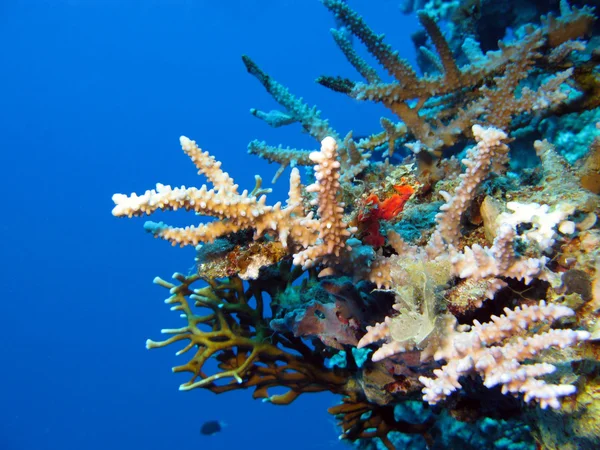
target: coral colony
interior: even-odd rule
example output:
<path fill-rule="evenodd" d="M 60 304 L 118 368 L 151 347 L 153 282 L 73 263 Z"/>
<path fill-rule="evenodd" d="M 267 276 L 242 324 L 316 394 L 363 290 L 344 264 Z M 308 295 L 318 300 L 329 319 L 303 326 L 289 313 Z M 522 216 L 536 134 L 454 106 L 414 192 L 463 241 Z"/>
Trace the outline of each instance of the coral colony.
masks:
<path fill-rule="evenodd" d="M 600 226 L 597 221 L 600 203 L 600 80 L 600 35 L 592 4 L 539 1 L 407 1 L 404 10 L 416 9 L 423 30 L 414 36 L 422 77 L 343 0 L 321 0 L 344 30 L 331 30 L 335 41 L 363 81 L 327 76 L 319 77 L 319 84 L 358 100 L 382 103 L 398 120 L 381 119 L 381 130 L 361 139 L 334 130 L 318 109 L 307 105 L 245 55 L 243 64 L 283 109 L 269 112 L 252 109 L 251 113 L 273 127 L 297 123 L 317 141 L 315 152 L 251 141 L 248 152 L 280 165 L 275 180 L 290 166 L 288 203 L 269 204 L 259 176 L 254 189 L 241 191 L 216 158 L 185 136 L 180 138 L 182 149 L 209 183 L 198 188 L 158 185 L 140 195 L 115 194 L 113 214 L 119 217 L 150 215 L 159 210 L 187 209 L 215 220 L 181 228 L 147 221 L 144 228 L 156 237 L 197 250 L 194 272 L 154 281 L 169 291 L 168 304 L 183 318 L 183 327 L 162 330 L 168 339 L 146 342 L 149 349 L 174 345 L 189 359 L 172 370 L 192 374 L 181 390 L 200 388 L 217 393 L 240 389 L 253 389 L 253 397 L 278 405 L 287 405 L 302 394 L 327 391 L 340 395 L 341 403 L 329 409 L 341 425 L 341 437 L 362 448 L 507 448 L 600 449 L 600 346 Z M 379 71 L 354 49 L 360 44 L 386 73 Z M 312 167 L 312 178 L 303 181 L 299 166 Z"/>

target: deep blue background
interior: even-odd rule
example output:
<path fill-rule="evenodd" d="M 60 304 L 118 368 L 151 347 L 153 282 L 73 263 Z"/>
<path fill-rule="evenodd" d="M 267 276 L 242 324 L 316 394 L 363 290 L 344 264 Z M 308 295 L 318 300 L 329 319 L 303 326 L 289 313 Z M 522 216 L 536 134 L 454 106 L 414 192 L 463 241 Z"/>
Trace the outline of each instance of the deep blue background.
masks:
<path fill-rule="evenodd" d="M 148 352 L 144 345 L 146 338 L 160 339 L 160 329 L 182 324 L 163 302 L 166 292 L 150 282 L 156 274 L 168 279 L 175 270 L 185 272 L 193 264 L 193 252 L 151 238 L 142 229 L 143 220 L 115 219 L 111 214 L 113 193 L 143 192 L 158 182 L 175 185 L 199 185 L 204 183 L 179 147 L 178 138 L 184 133 L 219 159 L 241 187 L 251 189 L 257 172 L 268 182 L 277 168 L 246 153 L 247 142 L 258 137 L 272 143 L 316 149 L 317 144 L 296 126 L 273 130 L 247 112 L 252 107 L 268 110 L 276 106 L 257 81 L 246 72 L 239 56 L 247 52 L 267 72 L 321 110 L 341 135 L 354 128 L 356 135 L 379 131 L 378 118 L 387 113 L 378 106 L 358 103 L 316 85 L 313 80 L 321 74 L 357 77 L 328 34 L 334 18 L 317 0 L 161 0 L 70 0 L 1 0 L 0 5 L 0 186 L 1 190 L 0 393 L 0 450 L 97 449 L 235 448 L 242 441 L 244 448 L 277 449 L 340 448 L 333 420 L 325 410 L 337 400 L 328 394 L 305 395 L 289 407 L 278 407 L 252 400 L 248 391 L 217 395 L 205 391 L 179 392 L 177 388 L 187 375 L 171 375 L 170 367 L 185 361 L 170 348 Z M 386 32 L 389 41 L 411 60 L 414 53 L 409 38 L 417 23 L 399 13 L 397 0 L 349 0 L 377 32 Z M 198 434 L 201 423 L 212 418 L 229 423 L 223 433 L 207 438 Z M 270 202 L 285 198 L 288 189 L 286 175 L 275 186 Z M 193 215 L 181 219 L 176 215 L 165 215 L 171 222 L 194 223 Z"/>

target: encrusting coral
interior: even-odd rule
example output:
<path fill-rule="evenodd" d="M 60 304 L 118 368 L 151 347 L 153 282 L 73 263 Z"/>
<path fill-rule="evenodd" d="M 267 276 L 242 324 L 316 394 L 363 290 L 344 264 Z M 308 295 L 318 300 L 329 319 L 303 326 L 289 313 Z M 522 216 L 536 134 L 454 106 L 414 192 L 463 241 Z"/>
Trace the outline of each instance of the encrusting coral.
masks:
<path fill-rule="evenodd" d="M 191 274 L 175 274 L 173 283 L 158 278 L 154 281 L 171 292 L 167 302 L 186 321 L 184 327 L 162 330 L 171 337 L 161 342 L 147 340 L 148 349 L 184 343 L 178 354 L 191 353 L 189 361 L 173 370 L 192 374 L 181 390 L 201 388 L 217 393 L 252 387 L 255 397 L 283 406 L 304 393 L 327 391 L 343 396 L 343 402 L 329 410 L 339 419 L 343 437 L 369 449 L 368 441 L 377 437 L 386 448 L 448 448 L 452 445 L 471 445 L 475 448 L 507 448 L 508 427 L 527 430 L 514 435 L 522 448 L 573 448 L 597 448 L 600 440 L 596 393 L 599 380 L 600 245 L 597 135 L 580 133 L 573 145 L 573 132 L 555 125 L 599 118 L 597 71 L 599 62 L 593 9 L 581 1 L 575 7 L 562 0 L 558 11 L 540 7 L 538 17 L 502 22 L 504 37 L 495 50 L 482 32 L 491 15 L 477 11 L 501 7 L 487 2 L 413 2 L 424 30 L 414 41 L 422 43 L 418 63 L 430 73 L 421 76 L 343 0 L 321 0 L 339 24 L 331 34 L 349 62 L 366 81 L 361 83 L 338 77 L 320 76 L 318 83 L 359 100 L 379 101 L 399 118 L 398 123 L 382 117 L 382 130 L 361 139 L 335 131 L 317 108 L 309 106 L 244 55 L 245 67 L 284 109 L 266 112 L 253 108 L 250 113 L 275 127 L 297 123 L 321 145 L 318 152 L 251 141 L 248 151 L 279 165 L 274 182 L 291 166 L 288 202 L 269 205 L 259 176 L 253 191 L 241 191 L 215 158 L 184 136 L 180 146 L 211 185 L 172 188 L 160 184 L 140 195 L 113 195 L 115 217 L 149 216 L 158 210 L 184 209 L 215 220 L 180 228 L 154 222 L 144 224 L 147 231 L 174 244 L 196 247 L 196 268 Z M 353 46 L 349 35 L 354 35 L 394 80 L 389 83 Z M 314 182 L 303 187 L 298 166 L 314 166 Z M 500 432 L 481 432 L 492 420 Z M 446 37 L 436 20 L 448 20 Z M 210 358 L 217 361 L 216 372 L 208 372 Z M 268 393 L 274 388 L 285 388 L 283 395 Z"/>

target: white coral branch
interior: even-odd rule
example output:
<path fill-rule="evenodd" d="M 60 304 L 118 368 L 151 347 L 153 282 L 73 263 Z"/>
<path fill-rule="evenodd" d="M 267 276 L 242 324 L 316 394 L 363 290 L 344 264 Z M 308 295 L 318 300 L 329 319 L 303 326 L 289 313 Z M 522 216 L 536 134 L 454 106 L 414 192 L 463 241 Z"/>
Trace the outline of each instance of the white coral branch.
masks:
<path fill-rule="evenodd" d="M 477 373 L 482 376 L 485 386 L 490 387 L 502 385 L 502 393 L 524 394 L 524 401 L 538 401 L 543 409 L 550 407 L 556 409 L 560 408 L 560 398 L 572 394 L 576 391 L 575 386 L 562 384 L 548 384 L 537 377 L 551 373 L 556 369 L 553 365 L 545 363 L 522 365 L 523 361 L 533 358 L 541 351 L 555 346 L 565 348 L 590 338 L 590 334 L 585 331 L 551 329 L 547 332 L 519 338 L 514 342 L 503 344 L 503 340 L 511 337 L 534 324 L 543 321 L 553 321 L 559 318 L 574 315 L 573 311 L 566 307 L 541 301 L 538 305 L 517 307 L 513 310 L 506 308 L 503 316 L 492 316 L 492 321 L 484 324 L 476 321 L 471 331 L 465 332 L 455 331 L 447 346 L 436 353 L 435 358 L 447 361 L 441 368 L 434 371 L 435 378 L 422 377 L 424 400 L 431 404 L 435 404 L 462 387 L 459 381 L 459 377 Z"/>

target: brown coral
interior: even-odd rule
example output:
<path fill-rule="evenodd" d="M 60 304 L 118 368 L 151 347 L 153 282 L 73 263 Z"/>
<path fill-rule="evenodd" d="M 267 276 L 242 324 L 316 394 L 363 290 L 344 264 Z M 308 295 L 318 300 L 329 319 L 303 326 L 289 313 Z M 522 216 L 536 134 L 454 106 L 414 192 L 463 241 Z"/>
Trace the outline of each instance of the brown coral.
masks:
<path fill-rule="evenodd" d="M 187 342 L 184 348 L 178 351 L 178 355 L 194 350 L 194 354 L 187 363 L 173 368 L 174 372 L 192 372 L 191 380 L 179 386 L 181 390 L 203 388 L 218 393 L 237 389 L 254 388 L 254 398 L 262 398 L 276 404 L 289 404 L 302 393 L 324 391 L 343 392 L 348 376 L 324 368 L 324 361 L 299 339 L 279 333 L 274 334 L 269 331 L 268 323 L 263 316 L 263 302 L 261 290 L 257 287 L 246 290 L 240 278 L 234 277 L 222 282 L 211 280 L 209 286 L 197 290 L 191 286 L 202 277 L 198 275 L 186 276 L 176 273 L 174 278 L 181 283 L 176 285 L 157 278 L 154 282 L 170 290 L 171 296 L 166 302 L 172 306 L 172 310 L 181 312 L 187 323 L 183 328 L 162 330 L 166 334 L 172 334 L 170 338 L 159 342 L 147 340 L 147 349 L 158 348 L 180 342 Z M 205 372 L 205 364 L 211 357 L 219 361 L 218 372 L 209 375 Z M 268 395 L 268 389 L 277 386 L 289 389 L 286 393 L 278 395 Z M 205 315 L 197 315 L 194 308 L 202 308 L 210 311 Z M 249 302 L 253 296 L 257 305 L 253 308 Z"/>

